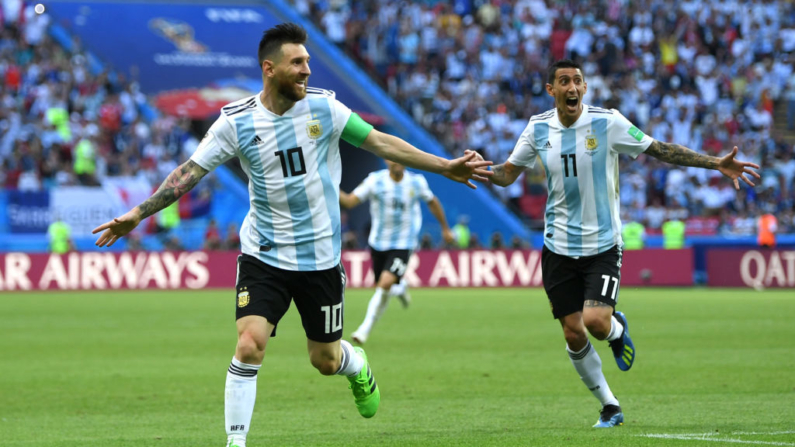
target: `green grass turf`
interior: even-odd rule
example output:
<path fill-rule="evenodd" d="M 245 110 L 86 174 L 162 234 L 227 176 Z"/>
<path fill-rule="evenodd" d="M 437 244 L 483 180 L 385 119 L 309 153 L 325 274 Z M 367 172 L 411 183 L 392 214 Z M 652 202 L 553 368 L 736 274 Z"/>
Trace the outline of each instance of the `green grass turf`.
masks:
<path fill-rule="evenodd" d="M 248 446 L 405 446 L 409 445 L 470 446 L 654 446 L 795 445 L 795 292 L 774 290 L 622 289 L 619 309 L 626 311 L 638 353 L 632 372 L 619 372 L 605 342 L 596 343 L 608 381 L 624 408 L 627 424 L 614 430 L 592 430 L 600 406 L 580 381 L 568 360 L 559 324 L 552 318 L 542 289 L 413 289 L 414 304 L 406 312 L 395 301 L 375 328 L 366 349 L 382 392 L 382 405 L 376 417 L 368 421 L 358 416 L 344 378 L 320 376 L 308 362 L 303 331 L 294 308 L 289 311 L 271 342 L 258 381 L 258 398 Z M 233 293 L 229 291 L 0 293 L 0 446 L 106 447 L 111 446 L 224 446 L 223 385 L 235 342 Z M 346 302 L 346 337 L 359 324 L 371 291 L 349 290 Z"/>

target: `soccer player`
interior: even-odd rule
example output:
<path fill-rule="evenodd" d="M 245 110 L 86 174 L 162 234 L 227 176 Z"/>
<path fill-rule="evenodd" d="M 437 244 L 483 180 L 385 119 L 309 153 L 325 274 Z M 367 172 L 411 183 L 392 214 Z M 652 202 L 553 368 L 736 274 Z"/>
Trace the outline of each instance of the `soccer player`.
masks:
<path fill-rule="evenodd" d="M 647 136 L 617 111 L 588 106 L 581 102 L 588 88 L 580 66 L 569 60 L 560 60 L 548 69 L 547 93 L 554 98 L 555 108 L 531 118 L 506 162 L 493 167 L 492 183 L 502 186 L 512 184 L 526 167 L 532 167 L 538 158 L 545 168 L 548 187 L 542 260 L 543 284 L 551 305 L 553 316 L 561 322 L 570 360 L 585 385 L 602 404 L 601 416 L 594 427 L 611 427 L 623 424 L 624 417 L 618 401 L 611 391 L 604 377 L 600 358 L 589 342 L 586 330 L 596 339 L 608 341 L 620 370 L 627 371 L 632 367 L 637 352 L 629 335 L 626 315 L 614 310 L 618 300 L 622 254 L 621 223 L 619 216 L 618 177 L 618 154 L 627 154 L 634 158 L 643 152 L 660 160 L 677 165 L 715 169 L 733 180 L 739 190 L 739 179 L 753 186 L 746 174 L 760 178 L 751 168 L 759 168 L 755 164 L 734 160 L 738 148 L 721 158 L 700 154 L 680 145 L 657 141 Z"/>
<path fill-rule="evenodd" d="M 294 298 L 306 335 L 310 362 L 322 374 L 347 376 L 359 413 L 368 419 L 376 414 L 381 396 L 364 351 L 340 339 L 343 332 L 343 297 L 346 277 L 340 262 L 340 226 L 339 185 L 341 174 L 339 139 L 410 167 L 438 173 L 474 188 L 471 179 L 486 181 L 488 162 L 474 161 L 471 154 L 450 161 L 422 152 L 404 141 L 375 130 L 335 98 L 333 92 L 308 88 L 310 57 L 304 45 L 308 36 L 303 28 L 287 22 L 266 30 L 259 44 L 258 54 L 264 89 L 258 94 L 226 105 L 190 159 L 171 173 L 157 191 L 148 199 L 124 215 L 95 228 L 94 233 L 102 232 L 95 245 L 108 247 L 135 228 L 143 220 L 179 199 L 210 171 L 236 155 L 249 178 L 250 209 L 240 230 L 242 253 L 237 262 L 236 309 L 238 341 L 226 378 L 225 419 L 228 447 L 244 447 L 255 403 L 257 377 L 268 341 Z"/>
<path fill-rule="evenodd" d="M 441 203 L 432 193 L 425 178 L 421 175 L 405 171 L 404 165 L 386 160 L 387 169 L 372 173 L 350 194 L 340 191 L 340 205 L 346 208 L 353 208 L 366 200 L 370 200 L 370 210 L 372 222 L 368 243 L 370 247 L 373 271 L 376 276 L 376 290 L 369 303 L 365 319 L 351 336 L 352 340 L 362 346 L 367 340 L 374 324 L 385 311 L 392 296 L 396 296 L 405 308 L 409 306 L 410 300 L 407 283 L 402 277 L 406 270 L 411 253 L 416 247 L 422 223 L 422 216 L 419 203 L 420 198 L 426 202 L 431 212 L 441 225 L 443 238 L 446 243 L 453 243 L 454 237 L 448 225 Z"/>

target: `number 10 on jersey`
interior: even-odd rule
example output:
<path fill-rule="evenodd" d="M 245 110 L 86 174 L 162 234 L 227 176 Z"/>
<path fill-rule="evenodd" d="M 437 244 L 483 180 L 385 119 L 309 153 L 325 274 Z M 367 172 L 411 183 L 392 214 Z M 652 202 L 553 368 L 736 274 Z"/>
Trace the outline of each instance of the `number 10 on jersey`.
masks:
<path fill-rule="evenodd" d="M 285 151 L 278 151 L 273 154 L 278 157 L 279 157 L 284 177 L 302 175 L 306 174 L 306 169 L 302 149 L 300 146 L 295 148 L 288 149 Z M 288 173 L 288 166 L 289 168 L 289 176 Z"/>

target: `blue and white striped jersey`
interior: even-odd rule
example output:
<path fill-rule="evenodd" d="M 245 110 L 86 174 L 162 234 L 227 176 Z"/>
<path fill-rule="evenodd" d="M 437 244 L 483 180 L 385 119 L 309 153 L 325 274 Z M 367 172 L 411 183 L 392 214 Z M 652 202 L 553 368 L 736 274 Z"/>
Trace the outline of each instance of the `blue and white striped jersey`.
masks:
<path fill-rule="evenodd" d="M 400 182 L 396 182 L 389 176 L 389 171 L 385 169 L 371 173 L 352 193 L 362 201 L 369 200 L 372 221 L 368 242 L 371 247 L 379 251 L 383 251 L 395 249 L 407 249 L 412 250 L 416 248 L 422 224 L 422 216 L 419 199 L 429 203 L 434 197 L 424 176 L 416 173 L 405 171 L 403 177 Z"/>
<path fill-rule="evenodd" d="M 546 172 L 549 193 L 545 213 L 545 246 L 555 253 L 572 257 L 589 256 L 604 252 L 615 245 L 622 245 L 620 216 L 618 154 L 627 154 L 635 158 L 649 147 L 653 140 L 642 132 L 616 110 L 609 110 L 583 105 L 583 113 L 571 127 L 564 127 L 559 121 L 556 109 L 531 117 L 528 125 L 520 137 L 508 161 L 515 166 L 532 167 L 539 157 Z"/>
<path fill-rule="evenodd" d="M 339 153 L 339 140 L 352 111 L 335 99 L 333 92 L 307 87 L 307 96 L 280 117 L 263 107 L 259 94 L 232 103 L 222 109 L 222 114 L 209 130 L 191 160 L 210 171 L 236 155 L 249 178 L 250 209 L 241 227 L 240 234 L 243 253 L 253 256 L 272 266 L 287 270 L 310 271 L 328 269 L 339 265 L 341 253 L 339 191 L 341 164 Z"/>

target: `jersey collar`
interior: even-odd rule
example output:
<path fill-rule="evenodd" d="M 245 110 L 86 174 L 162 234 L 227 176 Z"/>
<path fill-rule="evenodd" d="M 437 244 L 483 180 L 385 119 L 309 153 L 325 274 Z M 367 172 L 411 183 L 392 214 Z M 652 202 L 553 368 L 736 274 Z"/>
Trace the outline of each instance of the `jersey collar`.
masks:
<path fill-rule="evenodd" d="M 567 129 L 576 128 L 580 122 L 584 122 L 588 114 L 589 106 L 583 103 L 583 110 L 581 114 L 576 121 L 569 126 L 564 126 L 559 119 L 558 112 L 556 106 L 554 109 L 555 123 L 562 129 Z"/>
<path fill-rule="evenodd" d="M 306 98 L 303 99 L 297 102 L 289 109 L 282 115 L 278 115 L 271 111 L 265 107 L 261 100 L 261 96 L 263 92 L 262 90 L 256 94 L 256 103 L 259 108 L 266 114 L 275 120 L 276 118 L 293 117 L 296 113 L 296 111 L 301 110 L 300 106 Z"/>

